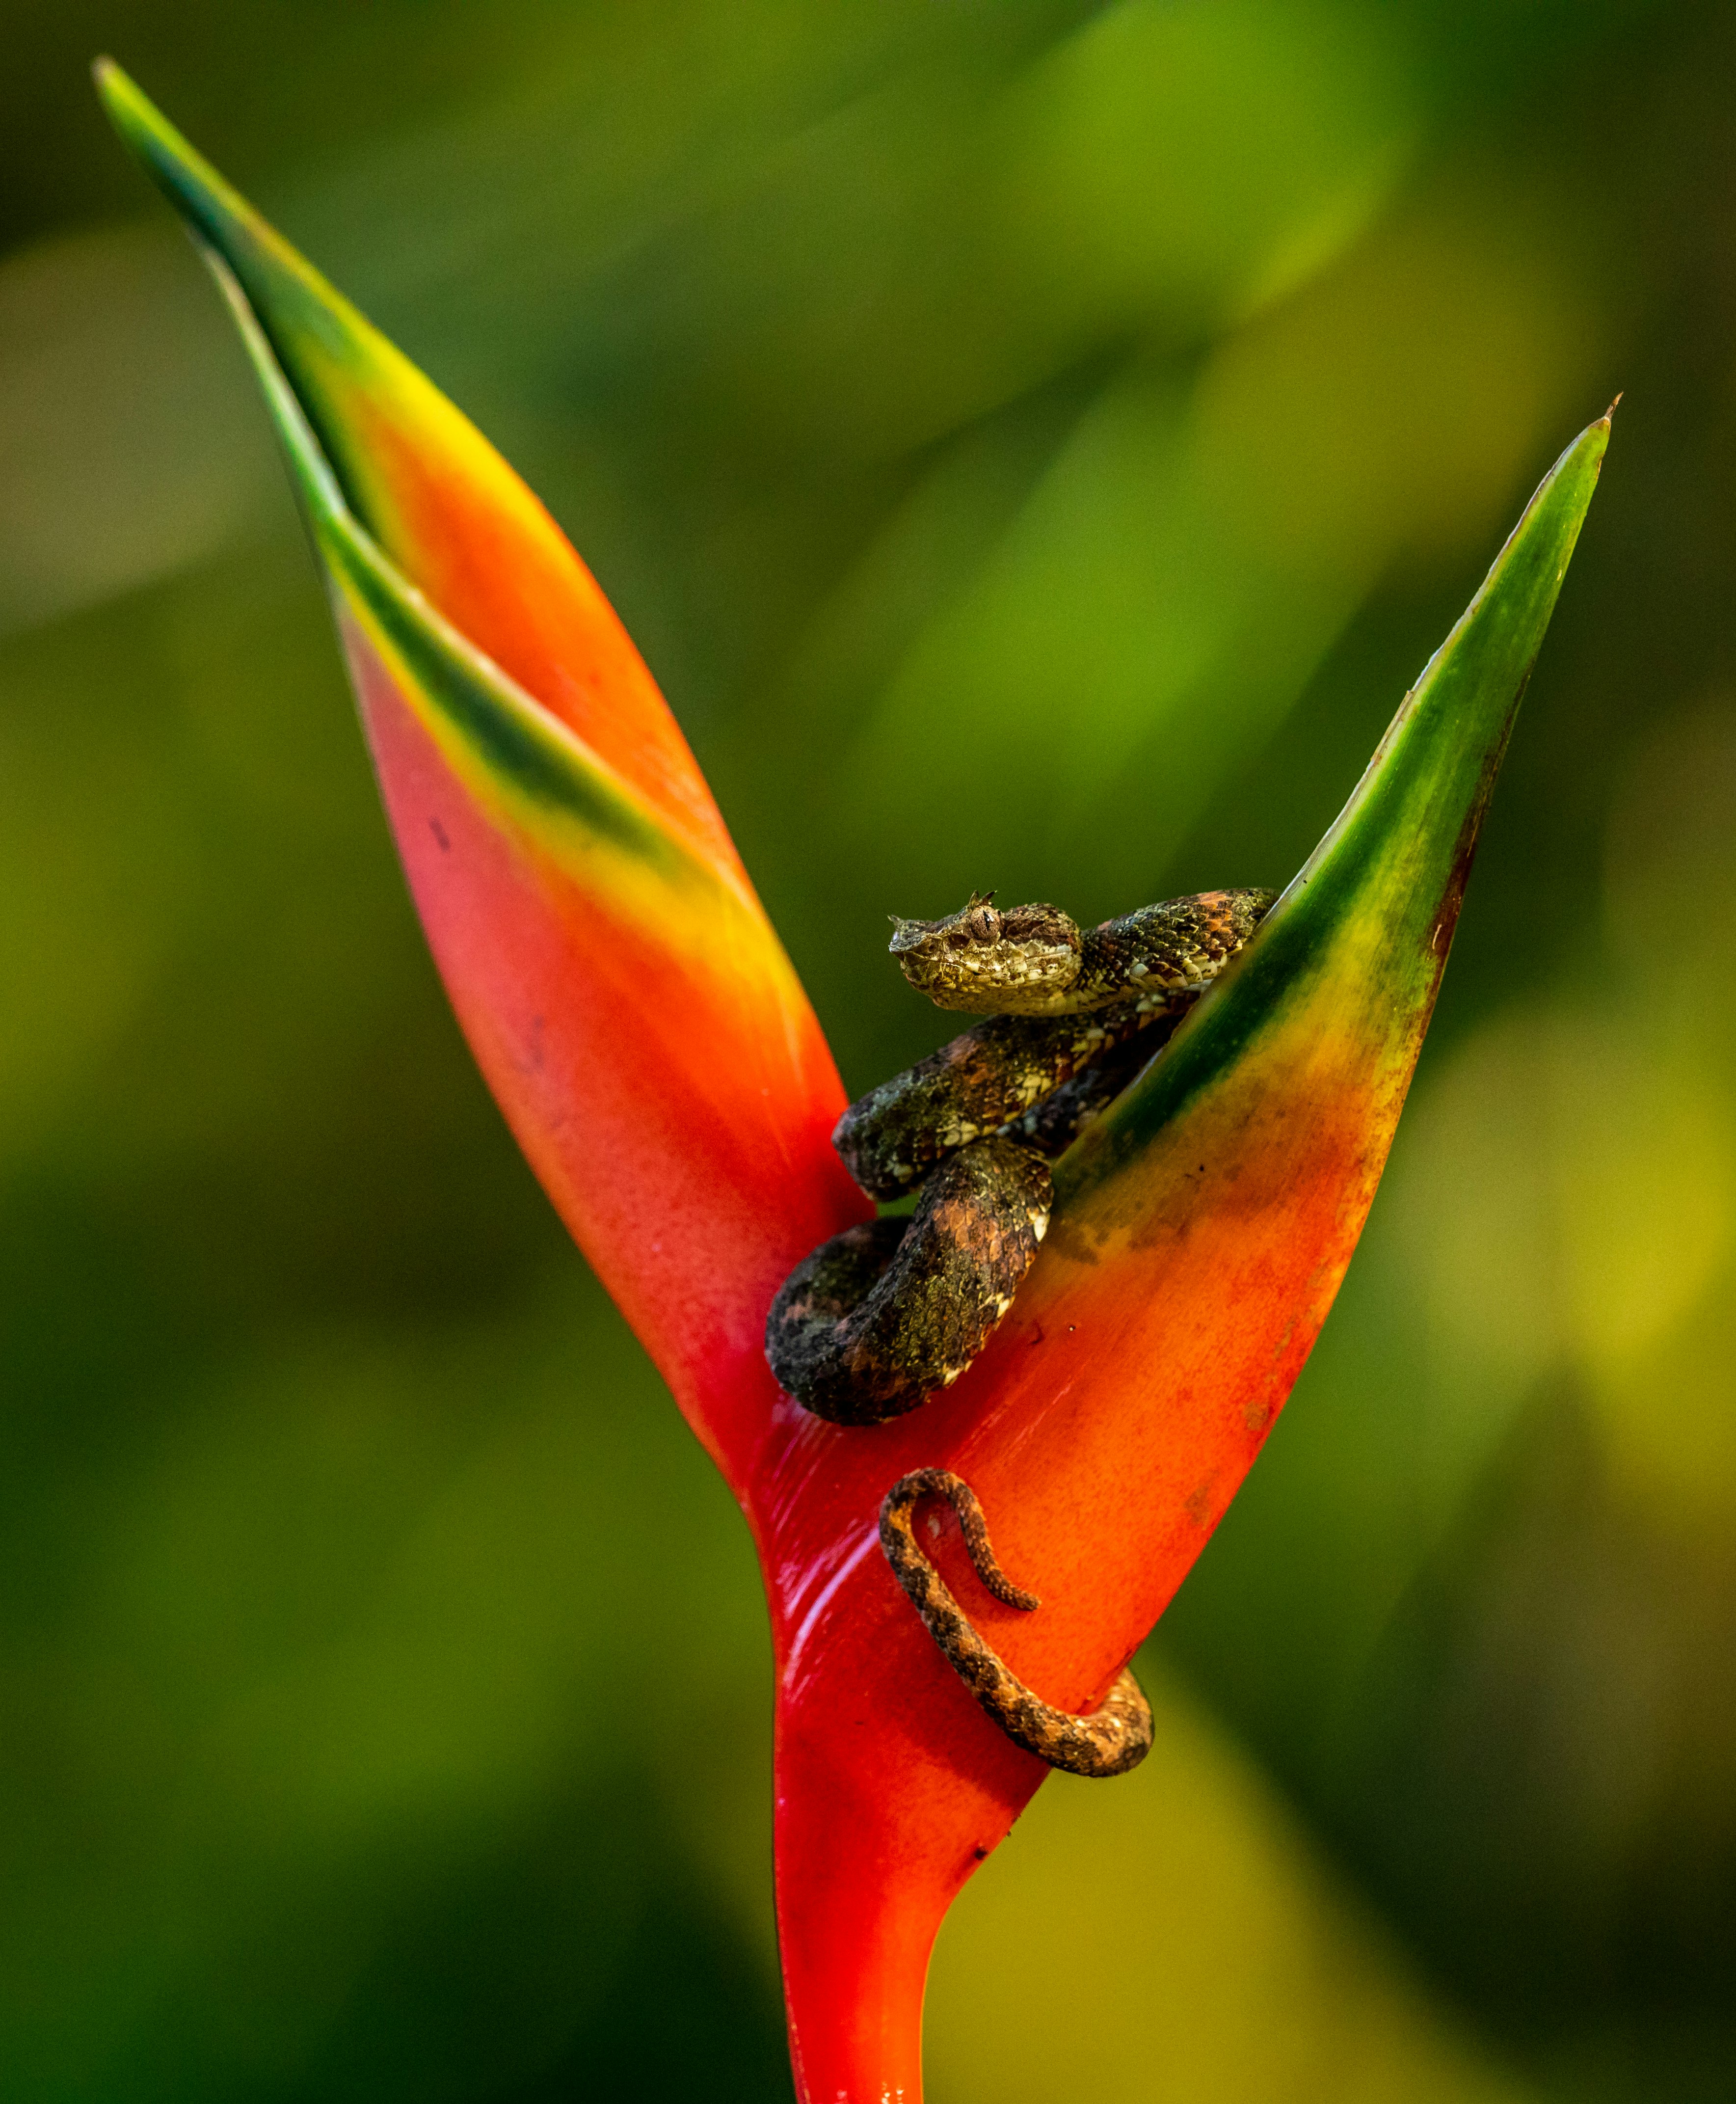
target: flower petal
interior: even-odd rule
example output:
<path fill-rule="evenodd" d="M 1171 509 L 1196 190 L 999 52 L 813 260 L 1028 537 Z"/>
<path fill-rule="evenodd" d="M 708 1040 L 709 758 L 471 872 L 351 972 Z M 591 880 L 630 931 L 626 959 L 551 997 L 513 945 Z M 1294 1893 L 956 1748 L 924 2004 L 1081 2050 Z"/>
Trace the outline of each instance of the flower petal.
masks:
<path fill-rule="evenodd" d="M 120 69 L 105 59 L 96 68 L 98 88 L 120 133 L 201 241 L 225 258 L 356 523 L 456 629 L 661 810 L 673 827 L 721 861 L 733 862 L 734 848 L 680 732 L 635 647 L 585 566 L 538 499 L 469 421 L 189 145 Z"/>
<path fill-rule="evenodd" d="M 1117 1108 L 1057 1165 L 1057 1205 L 1048 1242 L 1001 1331 L 952 1391 L 870 1438 L 790 1421 L 759 1494 L 786 1518 L 772 1575 L 780 1665 L 779 1867 L 788 1995 L 809 2096 L 874 2094 L 910 2057 L 931 1937 L 954 1892 L 1008 1828 L 1045 1772 L 989 1724 L 928 1639 L 875 1549 L 873 1517 L 884 1490 L 917 1465 L 954 1469 L 977 1491 L 1006 1570 L 1044 1603 L 1030 1616 L 997 1604 L 972 1580 L 949 1522 L 936 1558 L 989 1642 L 1046 1699 L 1077 1710 L 1093 1706 L 1155 1620 L 1213 1531 L 1286 1398 L 1335 1295 L 1372 1201 L 1433 1003 L 1494 775 L 1596 481 L 1609 430 L 1605 417 L 1572 445 L 1538 493 L 1471 606 L 1405 701 L 1352 800 L 1243 956 Z"/>
<path fill-rule="evenodd" d="M 530 493 L 455 409 L 197 157 L 112 66 L 100 78 L 122 131 L 195 225 L 260 380 L 325 573 L 398 848 L 447 990 L 483 1072 L 551 1198 L 738 1489 L 776 1397 L 761 1350 L 763 1311 L 777 1282 L 817 1241 L 869 1211 L 828 1144 L 843 1092 L 808 1001 L 754 894 L 674 720 L 590 575 Z"/>
<path fill-rule="evenodd" d="M 827 1143 L 842 1094 L 817 1026 L 672 718 L 595 585 L 540 506 L 463 418 L 194 154 L 115 69 L 99 76 L 116 122 L 207 244 L 265 390 L 332 591 L 389 814 L 430 941 L 470 1041 L 528 1157 L 744 1501 L 765 1566 L 778 1659 L 778 1878 L 786 1980 L 799 2083 L 807 2099 L 919 2097 L 919 2013 L 928 1952 L 946 1906 L 1047 1772 L 986 1721 L 923 1630 L 879 1553 L 875 1519 L 884 1490 L 915 1466 L 953 1469 L 977 1490 L 1008 1571 L 1045 1602 L 1030 1616 L 991 1602 L 963 1570 L 955 1534 L 935 1527 L 936 1556 L 990 1640 L 1041 1694 L 1075 1710 L 1098 1700 L 1185 1576 L 1259 1447 L 1324 1317 L 1372 1200 L 1440 978 L 1480 821 L 1518 701 L 1595 484 L 1608 418 L 1577 440 L 1538 493 L 1471 607 L 1407 701 L 1347 809 L 1240 960 L 1111 1116 L 1059 1165 L 1053 1229 L 1007 1324 L 955 1388 L 911 1415 L 865 1432 L 823 1424 L 776 1393 L 759 1348 L 772 1291 L 812 1246 L 867 1210 Z"/>

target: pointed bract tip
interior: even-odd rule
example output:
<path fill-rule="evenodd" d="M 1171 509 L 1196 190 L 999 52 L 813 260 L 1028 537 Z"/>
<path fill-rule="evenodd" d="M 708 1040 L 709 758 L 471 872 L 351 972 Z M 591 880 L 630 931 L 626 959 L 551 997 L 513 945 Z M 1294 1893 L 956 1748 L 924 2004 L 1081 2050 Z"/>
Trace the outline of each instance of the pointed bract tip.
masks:
<path fill-rule="evenodd" d="M 116 61 L 105 55 L 92 62 L 93 82 L 105 112 L 120 137 L 161 185 L 167 163 L 178 163 L 185 167 L 197 164 L 197 157 L 131 78 Z"/>
<path fill-rule="evenodd" d="M 1609 425 L 1615 412 L 1623 397 L 1625 390 L 1619 390 L 1613 399 L 1600 421 L 1606 426 Z"/>
<path fill-rule="evenodd" d="M 140 106 L 146 102 L 134 81 L 112 56 L 105 54 L 98 56 L 91 63 L 92 80 L 98 95 L 112 121 L 122 129 L 139 121 Z"/>

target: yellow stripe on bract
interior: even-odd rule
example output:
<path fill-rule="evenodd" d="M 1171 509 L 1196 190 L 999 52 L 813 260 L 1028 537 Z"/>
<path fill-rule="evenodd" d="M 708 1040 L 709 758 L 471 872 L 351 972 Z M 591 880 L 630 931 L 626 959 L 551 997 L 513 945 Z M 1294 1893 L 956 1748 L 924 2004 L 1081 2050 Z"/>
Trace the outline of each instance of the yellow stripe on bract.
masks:
<path fill-rule="evenodd" d="M 402 425 L 416 428 L 420 445 L 485 495 L 487 505 L 565 560 L 571 553 L 539 501 L 472 424 L 406 355 L 297 251 L 175 127 L 118 67 L 103 60 L 96 69 L 99 90 L 118 127 L 203 243 L 216 248 L 238 282 L 255 281 L 248 301 L 269 289 L 293 347 L 294 386 L 313 394 L 314 414 L 329 403 L 338 435 L 380 414 L 388 403 Z M 407 537 L 390 476 L 363 443 L 352 453 L 346 443 L 341 461 L 327 462 L 338 476 L 366 484 L 352 493 L 356 501 L 389 508 Z M 371 516 L 368 523 L 379 535 L 384 520 Z"/>
<path fill-rule="evenodd" d="M 747 923 L 763 969 L 781 981 L 791 970 L 759 907 L 733 871 L 697 854 L 670 830 L 645 799 L 442 616 L 394 566 L 349 510 L 336 476 L 238 283 L 221 258 L 207 250 L 206 259 L 231 309 L 259 378 L 322 557 L 335 588 L 397 678 L 401 693 L 461 781 L 505 825 L 588 887 L 601 880 L 669 946 L 714 958 L 720 919 L 733 925 L 729 949 L 739 958 Z"/>
<path fill-rule="evenodd" d="M 1362 1048 L 1363 1068 L 1377 1094 L 1382 1071 L 1402 1093 L 1433 1000 L 1475 839 L 1516 710 L 1593 493 L 1609 429 L 1607 414 L 1574 439 L 1538 487 L 1467 609 L 1403 702 L 1361 781 L 1302 871 L 1143 1075 L 1056 1165 L 1058 1215 L 1136 1170 L 1143 1152 L 1199 1098 L 1271 1077 L 1282 1098 L 1284 1069 L 1273 1048 L 1303 1012 Z"/>

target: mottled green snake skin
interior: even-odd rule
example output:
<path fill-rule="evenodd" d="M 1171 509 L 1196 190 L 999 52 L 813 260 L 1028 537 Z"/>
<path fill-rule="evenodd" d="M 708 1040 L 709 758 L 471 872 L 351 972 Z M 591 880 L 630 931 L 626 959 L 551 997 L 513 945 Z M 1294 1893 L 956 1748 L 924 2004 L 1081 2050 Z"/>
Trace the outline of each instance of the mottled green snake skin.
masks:
<path fill-rule="evenodd" d="M 999 915 L 987 896 L 936 922 L 896 921 L 892 949 L 908 978 L 941 1005 L 990 1018 L 849 1106 L 832 1135 L 839 1156 L 866 1193 L 881 1201 L 918 1194 L 909 1217 L 884 1217 L 832 1237 L 795 1269 L 775 1297 L 766 1323 L 765 1353 L 780 1385 L 806 1409 L 840 1426 L 870 1427 L 914 1410 L 965 1371 L 1007 1312 L 1047 1229 L 1053 1192 L 1048 1163 L 1126 1087 L 1168 1037 L 1190 1005 L 1246 943 L 1275 894 L 1246 889 L 1203 894 L 1151 906 L 1084 932 L 1057 907 L 1032 904 Z M 976 1576 L 999 1599 L 1030 1611 L 1039 1603 L 999 1571 L 977 1497 L 956 1475 L 932 1467 L 907 1473 L 888 1492 L 879 1518 L 881 1544 L 893 1575 L 979 1706 L 1016 1742 L 1047 1763 L 1089 1777 L 1125 1773 L 1150 1750 L 1151 1710 L 1131 1672 L 1124 1669 L 1099 1709 L 1083 1717 L 1052 1706 L 1020 1681 L 978 1634 L 919 1541 L 914 1513 L 924 1498 L 942 1496 L 954 1507 Z"/>

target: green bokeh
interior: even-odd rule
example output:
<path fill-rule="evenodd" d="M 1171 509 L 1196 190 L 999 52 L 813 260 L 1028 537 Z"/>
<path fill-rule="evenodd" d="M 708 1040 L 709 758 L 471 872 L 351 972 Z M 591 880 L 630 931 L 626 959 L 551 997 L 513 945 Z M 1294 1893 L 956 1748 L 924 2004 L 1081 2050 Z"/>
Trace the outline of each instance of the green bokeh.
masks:
<path fill-rule="evenodd" d="M 14 4 L 0 99 L 0 2098 L 33 2104 L 787 2098 L 769 1916 L 769 1657 L 746 1531 L 517 1157 L 447 1014 L 389 852 L 318 590 L 227 319 L 98 114 L 83 69 L 103 47 L 476 418 L 556 508 L 664 680 L 857 1089 L 944 1034 L 884 963 L 884 914 L 945 912 L 978 885 L 1097 915 L 1200 885 L 1281 882 L 1306 854 L 1560 445 L 1626 388 L 1603 485 L 1520 722 L 1418 1086 L 1360 1255 L 1273 1444 L 1147 1653 L 1160 1736 L 1147 1768 L 1114 1789 L 1049 1784 L 943 1933 L 928 2013 L 934 2104 L 1037 2104 L 1084 2084 L 1160 2100 L 1719 2100 L 1736 2089 L 1736 20 L 1713 0 L 1182 0 L 585 4 Z"/>

